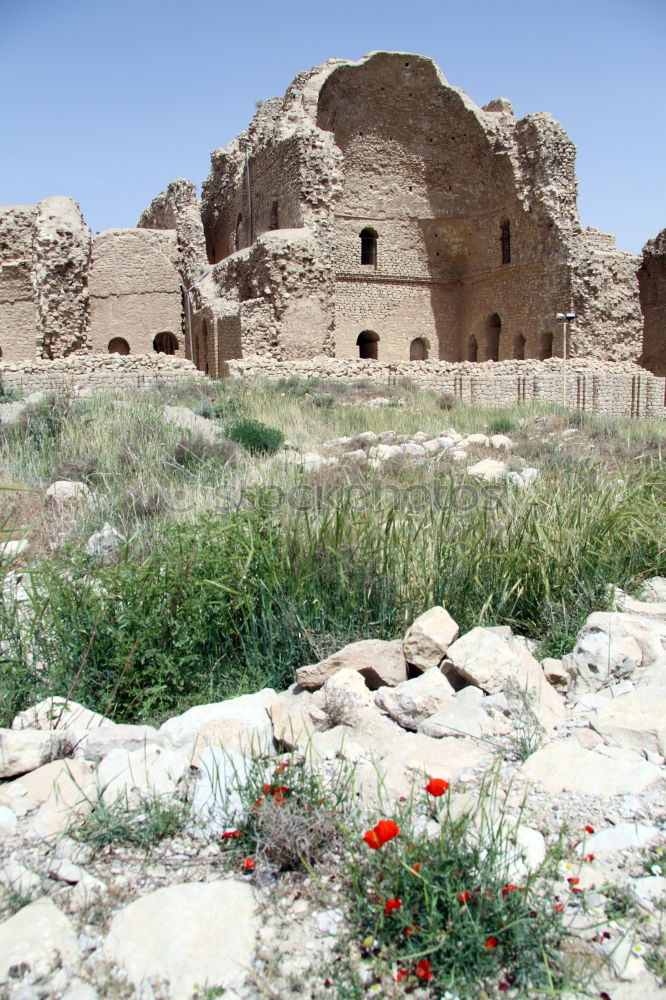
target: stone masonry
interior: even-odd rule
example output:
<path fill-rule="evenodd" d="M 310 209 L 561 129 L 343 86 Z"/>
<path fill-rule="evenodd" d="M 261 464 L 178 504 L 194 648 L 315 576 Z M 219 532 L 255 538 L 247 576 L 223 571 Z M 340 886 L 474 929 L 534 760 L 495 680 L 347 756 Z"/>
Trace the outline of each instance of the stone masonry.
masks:
<path fill-rule="evenodd" d="M 656 237 L 648 242 L 643 249 L 642 265 L 638 273 L 641 306 L 644 317 L 643 353 L 640 360 L 643 365 L 658 375 L 666 375 L 666 229 L 663 229 Z"/>

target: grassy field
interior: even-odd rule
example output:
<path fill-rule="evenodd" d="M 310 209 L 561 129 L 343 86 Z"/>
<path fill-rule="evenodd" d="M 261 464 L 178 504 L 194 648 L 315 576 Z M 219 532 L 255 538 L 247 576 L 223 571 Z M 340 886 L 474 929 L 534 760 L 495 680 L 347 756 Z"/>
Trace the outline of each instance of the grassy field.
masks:
<path fill-rule="evenodd" d="M 189 704 L 223 698 L 267 685 L 286 687 L 298 665 L 315 661 L 356 638 L 400 636 L 412 619 L 435 603 L 444 603 L 464 631 L 478 624 L 507 624 L 540 642 L 541 656 L 565 653 L 589 611 L 607 606 L 609 584 L 635 591 L 643 578 L 666 573 L 666 421 L 617 421 L 535 406 L 499 410 L 454 406 L 449 399 L 401 385 L 388 388 L 294 382 L 274 385 L 211 383 L 134 394 L 85 398 L 52 397 L 31 408 L 19 426 L 1 431 L 0 456 L 5 533 L 29 536 L 32 546 L 23 567 L 36 614 L 22 617 L 6 596 L 0 609 L 4 661 L 0 683 L 0 724 L 42 693 L 67 694 L 121 721 L 158 720 Z M 379 472 L 335 467 L 309 472 L 276 456 L 255 455 L 224 437 L 230 421 L 253 418 L 281 431 L 287 442 L 304 452 L 317 451 L 326 440 L 369 430 L 435 434 L 446 430 L 509 434 L 515 443 L 510 466 L 536 465 L 541 475 L 531 491 L 471 481 L 461 466 L 447 460 Z M 93 490 L 94 501 L 76 517 L 58 525 L 43 509 L 43 489 L 58 477 L 82 480 Z M 85 554 L 85 539 L 108 521 L 126 538 L 116 561 L 102 566 Z M 223 431 L 219 441 L 165 421 L 164 404 L 190 407 Z M 391 399 L 387 406 L 367 405 L 378 393 Z"/>

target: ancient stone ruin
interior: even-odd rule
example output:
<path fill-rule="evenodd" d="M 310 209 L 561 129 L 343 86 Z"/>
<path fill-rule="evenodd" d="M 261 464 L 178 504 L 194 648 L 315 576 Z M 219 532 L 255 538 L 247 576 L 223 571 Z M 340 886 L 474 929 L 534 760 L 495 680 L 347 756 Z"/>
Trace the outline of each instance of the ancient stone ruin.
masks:
<path fill-rule="evenodd" d="M 92 238 L 74 201 L 63 197 L 0 210 L 0 347 L 3 361 L 59 358 L 80 351 L 139 355 L 161 353 L 191 358 L 199 370 L 213 376 L 228 374 L 229 363 L 248 360 L 274 363 L 341 358 L 395 364 L 539 361 L 562 356 L 641 364 L 658 374 L 664 374 L 663 233 L 646 247 L 644 260 L 616 248 L 614 237 L 581 225 L 576 206 L 575 147 L 563 129 L 548 113 L 536 113 L 517 120 L 507 99 L 495 99 L 480 109 L 425 56 L 377 51 L 356 62 L 334 59 L 298 75 L 283 97 L 262 102 L 248 128 L 224 148 L 215 150 L 200 202 L 192 182 L 177 179 L 143 213 L 136 229 L 113 229 Z M 566 326 L 555 317 L 573 311 L 576 322 Z"/>

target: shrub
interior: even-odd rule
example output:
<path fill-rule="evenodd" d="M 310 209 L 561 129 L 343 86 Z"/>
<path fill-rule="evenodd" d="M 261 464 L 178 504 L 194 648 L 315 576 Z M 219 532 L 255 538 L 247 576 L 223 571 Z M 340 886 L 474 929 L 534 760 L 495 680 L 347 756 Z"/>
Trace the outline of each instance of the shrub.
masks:
<path fill-rule="evenodd" d="M 0 379 L 0 403 L 15 401 L 19 399 L 21 395 L 19 391 L 13 388 L 5 386 L 1 378 Z"/>
<path fill-rule="evenodd" d="M 436 400 L 436 405 L 442 410 L 448 411 L 454 409 L 457 404 L 455 394 L 446 392 L 439 395 Z"/>
<path fill-rule="evenodd" d="M 201 468 L 206 462 L 221 466 L 228 465 L 235 465 L 239 459 L 240 447 L 235 443 L 225 437 L 215 441 L 210 440 L 202 434 L 194 433 L 190 435 L 183 435 L 175 444 L 173 450 L 173 461 L 177 467 L 191 472 Z"/>
<path fill-rule="evenodd" d="M 253 419 L 239 419 L 226 424 L 226 436 L 239 444 L 252 454 L 275 454 L 284 441 L 284 434 L 279 429 L 271 427 Z"/>

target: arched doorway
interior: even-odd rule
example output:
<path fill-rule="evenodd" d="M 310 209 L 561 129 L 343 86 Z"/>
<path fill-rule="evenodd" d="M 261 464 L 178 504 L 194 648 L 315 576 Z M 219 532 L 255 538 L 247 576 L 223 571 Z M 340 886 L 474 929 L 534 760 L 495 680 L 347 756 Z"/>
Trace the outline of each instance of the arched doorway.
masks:
<path fill-rule="evenodd" d="M 176 337 L 172 333 L 164 331 L 157 334 L 153 340 L 153 350 L 157 353 L 162 353 L 168 355 L 174 355 L 178 349 L 178 342 Z"/>
<path fill-rule="evenodd" d="M 207 374 L 209 373 L 209 338 L 207 321 L 204 319 L 202 324 L 201 345 L 201 355 L 197 367 L 202 370 Z"/>
<path fill-rule="evenodd" d="M 545 360 L 553 357 L 553 334 L 549 332 L 545 332 L 541 334 L 539 344 L 539 360 Z"/>
<path fill-rule="evenodd" d="M 429 346 L 427 340 L 420 337 L 412 340 L 410 347 L 410 361 L 423 361 L 428 359 Z"/>
<path fill-rule="evenodd" d="M 486 331 L 486 360 L 499 361 L 501 328 L 501 319 L 498 313 L 493 313 L 488 319 Z"/>
<path fill-rule="evenodd" d="M 525 356 L 526 338 L 520 333 L 514 338 L 513 351 L 513 358 L 517 360 L 523 360 Z"/>
<path fill-rule="evenodd" d="M 113 337 L 108 344 L 108 353 L 113 354 L 117 354 L 125 356 L 130 354 L 130 345 L 124 338 L 118 337 Z"/>
<path fill-rule="evenodd" d="M 364 359 L 378 359 L 378 349 L 379 337 L 374 331 L 364 331 L 359 334 L 356 342 L 359 349 L 359 358 Z"/>
<path fill-rule="evenodd" d="M 468 341 L 467 360 L 470 362 L 478 362 L 478 345 L 476 337 L 472 335 Z"/>

